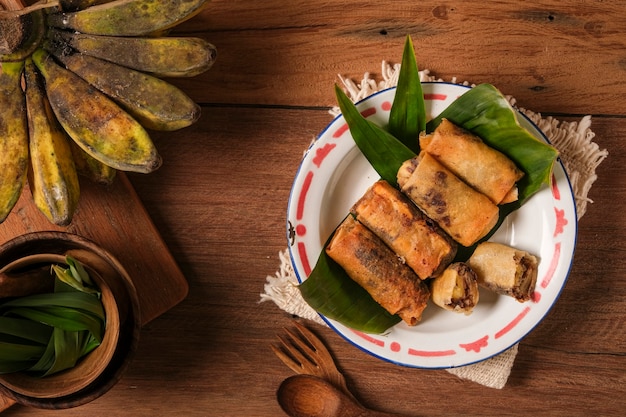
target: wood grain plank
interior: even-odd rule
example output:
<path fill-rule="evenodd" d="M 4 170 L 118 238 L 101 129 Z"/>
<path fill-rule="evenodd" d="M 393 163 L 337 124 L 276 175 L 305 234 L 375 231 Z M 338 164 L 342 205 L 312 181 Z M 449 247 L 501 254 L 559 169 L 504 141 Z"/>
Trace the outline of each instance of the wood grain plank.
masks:
<path fill-rule="evenodd" d="M 622 99 L 626 92 L 626 27 L 611 17 L 625 12 L 623 3 L 618 1 L 588 2 L 545 1 L 540 4 L 529 2 L 501 2 L 455 1 L 444 4 L 433 2 L 396 1 L 383 6 L 356 0 L 333 2 L 319 0 L 291 2 L 288 8 L 279 0 L 253 4 L 217 0 L 200 16 L 182 25 L 179 31 L 204 37 L 218 46 L 218 60 L 212 70 L 196 78 L 174 81 L 200 102 L 296 106 L 330 106 L 335 104 L 333 93 L 326 85 L 338 81 L 337 73 L 360 80 L 366 70 L 381 79 L 379 69 L 382 60 L 399 63 L 404 37 L 408 34 L 412 36 L 420 66 L 447 80 L 453 77 L 477 83 L 486 82 L 494 84 L 504 92 L 517 98 L 521 106 L 544 112 L 580 114 L 624 114 Z"/>

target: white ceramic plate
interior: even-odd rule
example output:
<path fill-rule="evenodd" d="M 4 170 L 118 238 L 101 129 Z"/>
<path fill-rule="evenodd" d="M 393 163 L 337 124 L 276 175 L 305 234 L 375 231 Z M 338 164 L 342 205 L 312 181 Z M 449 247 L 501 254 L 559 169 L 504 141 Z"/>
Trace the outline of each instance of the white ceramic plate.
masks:
<path fill-rule="evenodd" d="M 521 340 L 543 319 L 557 299 L 566 281 L 571 264 L 576 241 L 577 227 L 576 209 L 569 181 L 560 162 L 555 164 L 551 187 L 546 187 L 528 200 L 523 207 L 510 215 L 490 240 L 506 244 L 530 252 L 540 259 L 537 285 L 532 300 L 525 303 L 481 289 L 479 304 L 469 316 L 443 310 L 431 303 L 426 309 L 420 323 L 412 328 L 401 322 L 384 335 L 371 335 L 352 330 L 335 321 L 322 316 L 329 326 L 357 347 L 379 358 L 406 366 L 428 368 L 445 368 L 466 365 L 483 360 L 502 352 Z M 296 176 L 289 200 L 287 225 L 291 260 L 300 283 L 308 277 L 318 258 L 324 243 L 348 212 L 350 208 L 379 177 L 356 146 L 344 119 L 339 115 L 322 133 L 306 153 Z M 467 87 L 444 83 L 424 83 L 423 88 L 427 114 L 432 118 L 437 115 L 459 96 L 468 91 Z M 381 125 L 387 124 L 395 89 L 389 89 L 371 96 L 356 105 L 369 120 Z M 519 123 L 539 139 L 546 140 L 537 127 L 518 112 Z"/>

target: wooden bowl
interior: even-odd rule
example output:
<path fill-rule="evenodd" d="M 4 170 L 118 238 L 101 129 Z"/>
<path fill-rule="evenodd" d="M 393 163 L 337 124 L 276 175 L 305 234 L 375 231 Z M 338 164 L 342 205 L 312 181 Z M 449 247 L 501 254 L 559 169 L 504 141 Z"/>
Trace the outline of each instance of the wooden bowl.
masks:
<path fill-rule="evenodd" d="M 102 300 L 106 318 L 106 328 L 101 345 L 83 358 L 72 368 L 47 377 L 35 377 L 22 372 L 0 375 L 0 392 L 21 404 L 39 408 L 55 409 L 75 407 L 86 403 L 102 395 L 115 385 L 129 365 L 137 345 L 141 326 L 138 299 L 131 279 L 121 264 L 107 251 L 89 240 L 74 234 L 59 232 L 37 232 L 20 236 L 0 246 L 0 270 L 11 271 L 53 263 L 64 264 L 66 255 L 72 256 L 84 265 L 102 293 Z"/>

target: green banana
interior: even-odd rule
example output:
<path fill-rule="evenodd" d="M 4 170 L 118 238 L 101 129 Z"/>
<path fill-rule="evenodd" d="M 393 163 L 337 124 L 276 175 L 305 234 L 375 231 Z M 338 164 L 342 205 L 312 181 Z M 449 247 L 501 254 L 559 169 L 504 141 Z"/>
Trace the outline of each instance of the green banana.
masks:
<path fill-rule="evenodd" d="M 82 150 L 74 141 L 70 141 L 71 150 L 75 166 L 78 174 L 83 176 L 94 182 L 104 185 L 108 185 L 112 184 L 116 176 L 116 170 L 94 158 Z"/>
<path fill-rule="evenodd" d="M 83 33 L 100 35 L 135 36 L 144 35 L 170 28 L 198 14 L 209 0 L 115 0 L 110 2 L 90 7 L 75 12 L 55 13 L 48 15 L 48 25 L 64 29 L 71 29 Z"/>
<path fill-rule="evenodd" d="M 165 131 L 173 131 L 189 126 L 199 119 L 201 108 L 183 92 L 172 84 L 158 78 L 116 64 L 83 54 L 76 53 L 69 55 L 58 54 L 57 58 L 65 65 L 67 69 L 76 74 L 118 103 L 144 126 L 150 129 Z"/>
<path fill-rule="evenodd" d="M 59 125 L 50 107 L 41 77 L 31 59 L 27 59 L 25 68 L 26 96 L 29 134 L 30 158 L 29 183 L 32 196 L 36 206 L 53 224 L 65 226 L 69 224 L 78 203 L 80 191 L 78 178 L 71 151 L 69 139 Z"/>
<path fill-rule="evenodd" d="M 80 52 L 140 71 L 150 73 L 159 77 L 192 77 L 210 69 L 216 59 L 217 51 L 214 45 L 200 38 L 186 37 L 141 37 L 133 38 L 117 36 L 102 36 L 63 31 L 52 29 L 48 33 L 49 42 L 60 45 L 68 45 Z"/>
<path fill-rule="evenodd" d="M 18 200 L 25 182 L 28 168 L 28 133 L 25 98 L 21 86 L 21 78 L 24 66 L 24 62 L 0 62 L 0 69 L 0 197 L 0 222 L 4 221 Z"/>
<path fill-rule="evenodd" d="M 97 90 L 77 75 L 62 67 L 54 61 L 53 57 L 42 49 L 38 49 L 31 57 L 45 79 L 47 95 L 52 108 L 58 120 L 70 137 L 86 152 L 103 163 L 119 170 L 146 173 L 152 172 L 161 165 L 161 158 L 147 132 L 140 124 L 111 99 Z"/>

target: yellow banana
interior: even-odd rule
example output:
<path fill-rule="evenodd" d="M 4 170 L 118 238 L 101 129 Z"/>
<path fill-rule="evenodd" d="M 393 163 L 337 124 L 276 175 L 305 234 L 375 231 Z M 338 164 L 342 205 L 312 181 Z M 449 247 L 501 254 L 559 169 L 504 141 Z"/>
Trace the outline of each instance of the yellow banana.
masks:
<path fill-rule="evenodd" d="M 69 139 L 58 124 L 46 96 L 41 77 L 31 59 L 27 59 L 25 68 L 26 94 L 31 168 L 29 172 L 29 185 L 36 206 L 52 223 L 65 226 L 70 223 L 79 199 L 79 183 L 72 156 Z"/>
<path fill-rule="evenodd" d="M 118 103 L 145 127 L 156 130 L 171 131 L 187 127 L 199 119 L 201 108 L 183 92 L 172 84 L 158 78 L 110 62 L 86 55 L 77 53 L 66 55 L 59 53 L 57 57 L 70 71 L 76 74 Z"/>
<path fill-rule="evenodd" d="M 25 99 L 21 87 L 21 78 L 24 66 L 24 62 L 1 62 L 0 67 L 0 222 L 4 221 L 18 200 L 25 182 L 28 165 L 28 135 Z"/>
<path fill-rule="evenodd" d="M 149 135 L 141 125 L 118 105 L 105 95 L 97 90 L 77 75 L 57 64 L 52 57 L 42 49 L 38 49 L 31 57 L 46 80 L 46 91 L 51 106 L 59 122 L 74 141 L 86 152 L 103 163 L 119 170 L 147 173 L 155 170 L 161 165 L 161 159 Z"/>
<path fill-rule="evenodd" d="M 50 26 L 66 29 L 71 29 L 83 33 L 100 35 L 139 36 L 148 34 L 170 28 L 194 16 L 202 10 L 208 0 L 116 0 L 107 3 L 94 6 L 74 12 L 56 13 L 48 15 L 48 22 Z"/>
<path fill-rule="evenodd" d="M 214 64 L 217 54 L 216 46 L 200 38 L 188 37 L 142 37 L 102 36 L 63 31 L 51 29 L 48 36 L 51 42 L 59 47 L 68 45 L 80 52 L 140 71 L 150 73 L 159 77 L 191 77 L 208 70 Z"/>
<path fill-rule="evenodd" d="M 106 185 L 112 184 L 115 178 L 117 170 L 97 160 L 82 150 L 74 141 L 70 141 L 73 159 L 78 174 L 83 176 L 99 184 Z"/>

